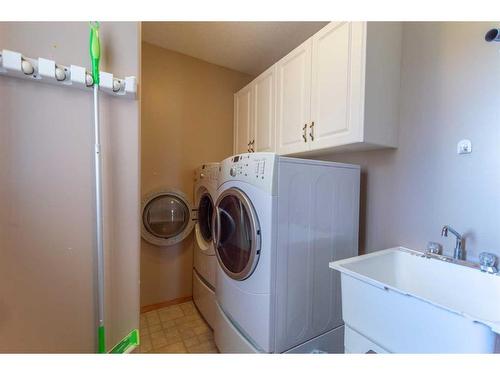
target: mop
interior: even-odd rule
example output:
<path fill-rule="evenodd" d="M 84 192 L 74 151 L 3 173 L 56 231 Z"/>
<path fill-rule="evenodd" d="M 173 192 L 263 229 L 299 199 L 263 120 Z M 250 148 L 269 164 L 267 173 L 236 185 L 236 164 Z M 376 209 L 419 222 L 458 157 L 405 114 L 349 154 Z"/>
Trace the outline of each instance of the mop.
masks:
<path fill-rule="evenodd" d="M 104 250 L 103 227 L 102 187 L 102 167 L 100 137 L 99 112 L 99 99 L 98 95 L 99 85 L 99 65 L 100 55 L 99 26 L 99 22 L 90 22 L 90 53 L 92 68 L 94 103 L 94 129 L 95 151 L 94 159 L 95 169 L 95 193 L 96 215 L 97 268 L 98 298 L 98 353 L 106 353 L 105 337 L 104 314 Z"/>
<path fill-rule="evenodd" d="M 95 155 L 94 159 L 95 167 L 96 228 L 97 256 L 98 316 L 98 353 L 106 353 L 105 311 L 104 282 L 104 274 L 105 270 L 104 263 L 103 213 L 102 192 L 102 163 L 100 139 L 99 110 L 99 84 L 100 80 L 99 73 L 100 49 L 99 32 L 99 22 L 90 22 L 90 55 L 92 67 L 93 88 L 94 98 L 94 123 Z M 130 353 L 139 343 L 139 337 L 138 330 L 134 329 L 116 345 L 111 349 L 110 353 Z"/>

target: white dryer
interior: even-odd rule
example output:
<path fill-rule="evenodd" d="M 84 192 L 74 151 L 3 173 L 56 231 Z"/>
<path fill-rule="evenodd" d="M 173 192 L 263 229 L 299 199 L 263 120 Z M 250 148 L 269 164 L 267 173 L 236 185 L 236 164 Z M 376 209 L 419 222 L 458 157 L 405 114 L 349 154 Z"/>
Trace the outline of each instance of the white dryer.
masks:
<path fill-rule="evenodd" d="M 340 282 L 339 275 L 329 269 L 328 262 L 358 255 L 359 194 L 360 168 L 354 165 L 282 157 L 272 153 L 249 153 L 228 158 L 222 162 L 214 218 L 212 227 L 216 254 L 219 264 L 216 282 L 217 311 L 214 328 L 216 344 L 221 352 L 266 352 L 270 353 L 323 351 L 343 352 L 343 322 L 341 317 Z"/>
<path fill-rule="evenodd" d="M 199 167 L 195 170 L 194 181 L 194 195 L 195 209 L 197 213 L 195 224 L 195 236 L 193 253 L 194 259 L 193 282 L 193 298 L 194 302 L 209 325 L 213 326 L 214 322 L 215 308 L 215 294 L 214 292 L 217 262 L 215 256 L 211 225 L 218 184 L 219 168 L 219 163 L 207 163 Z"/>

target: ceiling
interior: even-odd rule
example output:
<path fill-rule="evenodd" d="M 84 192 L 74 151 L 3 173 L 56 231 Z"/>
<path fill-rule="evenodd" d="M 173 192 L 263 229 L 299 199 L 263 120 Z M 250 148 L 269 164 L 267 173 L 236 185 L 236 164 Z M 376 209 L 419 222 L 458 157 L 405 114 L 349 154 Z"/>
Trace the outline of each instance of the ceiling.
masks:
<path fill-rule="evenodd" d="M 149 43 L 215 64 L 255 76 L 262 72 L 325 25 L 328 22 L 142 22 L 142 40 Z"/>

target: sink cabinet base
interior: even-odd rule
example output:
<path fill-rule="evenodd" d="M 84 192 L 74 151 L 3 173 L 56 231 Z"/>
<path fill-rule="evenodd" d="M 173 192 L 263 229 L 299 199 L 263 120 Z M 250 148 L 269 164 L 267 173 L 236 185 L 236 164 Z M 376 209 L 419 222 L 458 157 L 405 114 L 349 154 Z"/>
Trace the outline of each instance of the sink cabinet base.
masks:
<path fill-rule="evenodd" d="M 404 294 L 388 289 L 380 288 L 342 273 L 341 279 L 343 319 L 346 325 L 346 337 L 345 341 L 346 351 L 361 353 L 366 353 L 369 349 L 376 352 L 409 353 L 494 353 L 496 336 L 489 327 L 409 295 Z"/>

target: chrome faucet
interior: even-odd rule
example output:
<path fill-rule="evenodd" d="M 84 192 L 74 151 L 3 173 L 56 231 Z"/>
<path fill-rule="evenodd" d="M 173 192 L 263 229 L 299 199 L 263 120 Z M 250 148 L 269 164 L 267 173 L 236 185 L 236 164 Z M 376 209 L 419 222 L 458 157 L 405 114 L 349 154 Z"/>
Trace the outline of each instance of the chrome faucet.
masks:
<path fill-rule="evenodd" d="M 455 246 L 453 258 L 455 259 L 464 260 L 463 243 L 463 238 L 461 234 L 460 234 L 450 226 L 446 225 L 442 227 L 441 236 L 445 236 L 446 237 L 448 236 L 448 232 L 451 232 L 456 238 L 456 246 Z"/>

